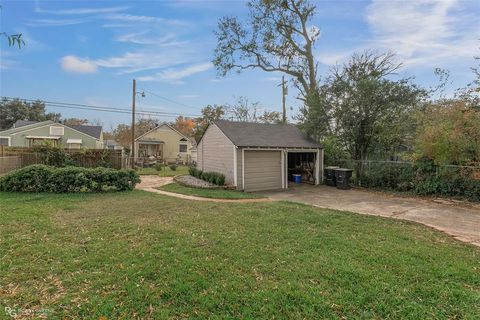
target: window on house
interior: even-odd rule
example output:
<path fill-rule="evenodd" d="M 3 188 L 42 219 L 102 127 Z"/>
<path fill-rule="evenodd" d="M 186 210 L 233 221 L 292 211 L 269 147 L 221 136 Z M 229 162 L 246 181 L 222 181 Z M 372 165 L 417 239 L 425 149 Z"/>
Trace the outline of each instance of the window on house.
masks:
<path fill-rule="evenodd" d="M 0 145 L 5 146 L 9 146 L 9 138 L 7 137 L 0 137 Z"/>
<path fill-rule="evenodd" d="M 180 144 L 179 147 L 179 152 L 187 152 L 187 144 Z"/>
<path fill-rule="evenodd" d="M 50 135 L 62 135 L 63 137 L 64 133 L 64 127 L 58 126 L 50 126 Z"/>

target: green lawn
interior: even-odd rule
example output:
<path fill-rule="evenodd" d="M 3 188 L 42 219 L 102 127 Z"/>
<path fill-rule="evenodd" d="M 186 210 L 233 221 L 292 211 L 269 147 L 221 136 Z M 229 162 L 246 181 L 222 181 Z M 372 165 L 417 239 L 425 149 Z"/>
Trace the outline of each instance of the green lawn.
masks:
<path fill-rule="evenodd" d="M 242 199 L 263 198 L 263 196 L 255 194 L 244 192 L 232 190 L 216 189 L 207 189 L 187 187 L 180 185 L 176 183 L 172 183 L 160 187 L 159 189 L 161 190 L 183 194 L 209 198 L 230 199 Z"/>
<path fill-rule="evenodd" d="M 480 249 L 455 241 L 444 234 L 423 226 L 398 220 L 327 210 L 286 202 L 232 204 L 188 201 L 141 191 L 120 193 L 59 195 L 0 193 L 0 311 L 4 319 L 4 307 L 49 310 L 49 319 L 97 319 L 101 316 L 111 319 L 257 319 L 261 318 L 292 319 L 480 319 Z"/>
<path fill-rule="evenodd" d="M 137 173 L 140 175 L 158 175 L 164 177 L 172 177 L 178 175 L 188 174 L 188 166 L 177 166 L 177 167 L 176 171 L 173 171 L 167 166 L 160 171 L 158 171 L 151 167 L 149 168 L 140 168 L 136 169 Z"/>

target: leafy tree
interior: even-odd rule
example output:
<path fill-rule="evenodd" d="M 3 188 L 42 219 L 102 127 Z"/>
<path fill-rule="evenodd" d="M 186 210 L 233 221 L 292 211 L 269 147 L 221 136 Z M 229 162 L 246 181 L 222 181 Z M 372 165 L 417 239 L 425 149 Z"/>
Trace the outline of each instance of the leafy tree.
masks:
<path fill-rule="evenodd" d="M 471 107 L 467 101 L 456 99 L 451 99 L 437 102 L 428 106 L 425 111 L 421 114 L 420 120 L 421 124 L 418 129 L 418 134 L 416 140 L 416 153 L 419 157 L 426 156 L 438 164 L 472 165 L 476 165 L 480 164 L 480 110 Z"/>
<path fill-rule="evenodd" d="M 196 123 L 195 119 L 190 118 L 181 116 L 178 116 L 175 121 L 173 125 L 174 128 L 186 136 L 189 137 L 193 136 Z"/>
<path fill-rule="evenodd" d="M 119 124 L 111 133 L 111 135 L 114 139 L 116 141 L 121 145 L 126 148 L 130 149 L 131 145 L 131 126 L 126 124 Z M 135 129 L 135 136 L 138 137 L 159 125 L 159 121 L 152 119 L 145 118 L 147 119 L 140 119 L 136 122 Z"/>
<path fill-rule="evenodd" d="M 202 116 L 196 119 L 196 126 L 194 130 L 194 134 L 193 135 L 196 141 L 198 142 L 203 134 L 209 123 L 216 121 L 224 117 L 225 113 L 225 107 L 217 105 L 208 105 L 201 110 Z"/>
<path fill-rule="evenodd" d="M 316 96 L 318 92 L 318 81 L 317 76 L 318 64 L 314 55 L 315 44 L 320 34 L 319 29 L 310 23 L 315 12 L 315 6 L 307 0 L 252 0 L 247 3 L 249 10 L 249 19 L 245 22 L 241 22 L 237 17 L 224 17 L 219 20 L 218 27 L 215 32 L 217 39 L 217 45 L 213 62 L 220 75 L 224 76 L 231 70 L 259 69 L 268 72 L 278 72 L 283 73 L 293 78 L 297 87 L 301 92 L 300 98 L 308 103 L 310 98 Z"/>
<path fill-rule="evenodd" d="M 25 43 L 22 37 L 22 35 L 21 33 L 15 34 L 9 34 L 6 32 L 0 31 L 0 37 L 3 37 L 7 39 L 9 47 L 12 47 L 16 45 L 20 48 L 25 45 Z M 3 9 L 1 5 L 0 6 L 0 13 L 2 9 Z"/>
<path fill-rule="evenodd" d="M 342 143 L 343 147 L 354 160 L 367 160 L 380 151 L 385 154 L 393 152 L 396 147 L 404 143 L 406 139 L 412 139 L 415 124 L 412 120 L 413 111 L 417 110 L 426 92 L 413 84 L 408 79 L 392 80 L 393 75 L 401 65 L 394 63 L 394 54 L 381 54 L 369 51 L 359 54 L 354 54 L 346 64 L 335 67 L 320 88 L 318 102 L 311 108 L 302 108 L 301 113 L 302 125 L 306 132 L 319 140 L 328 138 Z M 363 168 L 360 163 L 356 170 L 359 177 L 363 174 Z"/>
<path fill-rule="evenodd" d="M 43 101 L 27 102 L 22 100 L 16 99 L 11 100 L 4 98 L 0 103 L 0 129 L 5 130 L 11 128 L 17 120 L 43 121 L 48 120 L 55 120 L 60 119 L 61 114 L 57 113 L 46 113 L 45 105 Z"/>
<path fill-rule="evenodd" d="M 259 106 L 259 102 L 255 102 L 251 103 L 246 97 L 239 97 L 236 102 L 232 105 L 227 105 L 228 117 L 233 120 L 244 122 L 253 122 L 274 123 L 278 123 L 282 122 L 282 116 L 280 112 L 272 111 L 265 111 Z"/>

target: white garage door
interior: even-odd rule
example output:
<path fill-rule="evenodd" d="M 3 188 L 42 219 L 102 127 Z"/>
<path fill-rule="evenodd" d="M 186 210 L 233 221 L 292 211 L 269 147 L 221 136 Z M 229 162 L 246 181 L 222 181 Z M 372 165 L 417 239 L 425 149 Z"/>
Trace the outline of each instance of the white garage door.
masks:
<path fill-rule="evenodd" d="M 245 151 L 244 157 L 245 173 L 244 179 L 245 184 L 244 189 L 246 191 L 256 191 L 265 190 L 282 189 L 281 159 L 281 151 Z"/>

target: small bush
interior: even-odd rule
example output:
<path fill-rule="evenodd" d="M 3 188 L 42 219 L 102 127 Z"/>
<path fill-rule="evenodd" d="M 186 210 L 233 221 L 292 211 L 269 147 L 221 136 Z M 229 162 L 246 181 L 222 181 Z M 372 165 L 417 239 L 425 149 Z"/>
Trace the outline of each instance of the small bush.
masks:
<path fill-rule="evenodd" d="M 204 172 L 200 170 L 195 167 L 189 167 L 189 173 L 190 175 L 208 182 L 214 184 L 221 186 L 225 185 L 225 175 L 220 173 L 214 172 Z"/>
<path fill-rule="evenodd" d="M 15 192 L 51 192 L 55 193 L 78 192 L 99 192 L 107 190 L 113 190 L 117 191 L 132 190 L 140 180 L 138 174 L 132 170 L 117 170 L 109 168 L 92 168 L 70 167 L 57 168 L 44 165 L 33 165 L 12 172 L 0 178 L 0 191 Z"/>
<path fill-rule="evenodd" d="M 189 173 L 192 177 L 193 176 L 197 178 L 201 178 L 202 171 L 198 169 L 197 168 L 192 166 L 193 167 L 189 167 Z"/>
<path fill-rule="evenodd" d="M 157 164 L 153 164 L 155 165 L 153 166 L 156 171 L 161 171 L 164 167 L 165 166 L 161 163 L 155 163 Z"/>
<path fill-rule="evenodd" d="M 169 167 L 172 171 L 176 171 L 177 169 L 177 165 L 176 164 L 173 164 L 169 165 Z"/>

